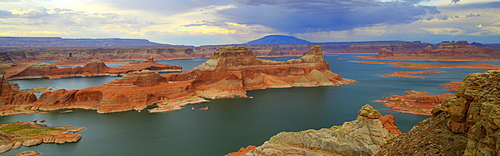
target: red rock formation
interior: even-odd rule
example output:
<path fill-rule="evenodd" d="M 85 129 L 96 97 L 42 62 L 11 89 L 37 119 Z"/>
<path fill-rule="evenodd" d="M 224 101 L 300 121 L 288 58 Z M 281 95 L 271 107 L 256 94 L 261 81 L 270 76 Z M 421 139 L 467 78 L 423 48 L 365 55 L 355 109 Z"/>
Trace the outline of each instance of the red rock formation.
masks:
<path fill-rule="evenodd" d="M 441 68 L 464 68 L 485 69 L 500 69 L 500 65 L 486 64 L 443 64 L 423 63 L 402 62 L 384 61 L 356 61 L 352 60 L 354 61 L 348 61 L 351 62 L 365 63 L 380 64 L 392 64 L 392 66 L 401 68 L 416 69 Z"/>
<path fill-rule="evenodd" d="M 248 147 L 243 148 L 245 147 L 240 148 L 239 151 L 230 153 L 225 155 L 226 156 L 243 156 L 250 151 L 256 148 L 256 146 L 246 146 Z"/>
<path fill-rule="evenodd" d="M 124 65 L 114 68 L 107 67 L 104 62 L 98 60 L 94 60 L 90 62 L 83 67 L 65 68 L 59 68 L 55 65 L 44 63 L 37 63 L 31 64 L 26 67 L 20 67 L 5 69 L 7 78 L 14 79 L 39 78 L 49 78 L 53 79 L 65 77 L 86 76 L 118 75 L 120 75 L 135 71 L 147 70 L 151 70 L 160 72 L 165 71 L 182 71 L 182 67 L 163 64 L 156 62 L 151 58 L 141 63 L 133 63 Z"/>
<path fill-rule="evenodd" d="M 441 73 L 444 71 L 430 70 L 426 70 L 428 71 L 411 72 L 395 72 L 391 74 L 388 74 L 378 75 L 385 78 L 392 77 L 397 77 L 414 78 L 425 79 L 428 77 L 416 76 L 412 74 L 416 74 L 431 73 Z"/>
<path fill-rule="evenodd" d="M 425 49 L 421 51 L 415 51 L 408 54 L 411 56 L 424 56 L 431 57 L 435 56 L 440 57 L 498 57 L 499 55 L 495 53 L 495 51 L 491 49 L 487 48 L 479 48 L 475 46 L 471 45 L 468 44 L 467 41 L 459 41 L 457 42 L 443 42 L 439 45 L 437 49 L 433 49 L 430 47 L 423 48 Z"/>
<path fill-rule="evenodd" d="M 381 48 L 377 56 L 380 57 L 389 57 L 394 56 L 394 55 L 393 51 L 385 48 Z"/>
<path fill-rule="evenodd" d="M 349 46 L 349 47 L 345 49 L 340 51 L 342 53 L 375 53 L 379 52 L 381 48 L 385 48 L 390 49 L 396 53 L 409 53 L 409 52 L 418 50 L 423 48 L 427 45 L 422 44 L 419 40 L 414 42 L 381 42 L 365 43 L 353 44 Z"/>
<path fill-rule="evenodd" d="M 394 119 L 394 115 L 388 114 L 390 115 L 385 115 L 380 117 L 381 122 L 384 128 L 388 130 L 390 134 L 398 134 L 396 135 L 402 134 L 402 133 L 396 125 L 396 123 Z"/>
<path fill-rule="evenodd" d="M 359 58 L 366 59 L 373 59 L 396 60 L 419 60 L 452 61 L 466 61 L 489 60 L 500 60 L 500 54 L 489 48 L 488 47 L 482 48 L 477 47 L 473 45 L 469 45 L 467 41 L 450 42 L 444 41 L 435 49 L 431 46 L 427 46 L 421 50 L 413 51 L 406 56 L 379 57 L 373 56 L 369 56 L 361 57 Z"/>
<path fill-rule="evenodd" d="M 13 90 L 9 82 L 7 82 L 3 75 L 0 75 L 0 84 L 1 82 L 0 89 L 0 112 L 2 112 L 2 114 L 10 114 L 15 112 L 24 113 L 28 112 L 32 112 L 30 109 L 26 108 L 18 108 L 21 106 L 32 103 L 36 101 L 36 97 L 34 94 L 24 93 L 18 92 L 20 91 Z"/>
<path fill-rule="evenodd" d="M 446 88 L 449 88 L 449 91 L 455 92 L 458 91 L 459 88 L 462 83 L 463 82 L 451 81 L 448 83 L 443 85 L 439 85 Z"/>
<path fill-rule="evenodd" d="M 445 100 L 451 97 L 453 95 L 449 94 L 430 95 L 426 92 L 422 91 L 405 91 L 405 95 L 397 95 L 391 94 L 390 97 L 384 97 L 384 100 L 377 100 L 373 102 L 384 102 L 383 104 L 388 107 L 396 109 L 401 112 L 414 114 L 427 115 L 431 115 L 431 111 L 436 105 L 440 104 Z"/>
<path fill-rule="evenodd" d="M 163 112 L 178 109 L 184 105 L 189 103 L 206 101 L 198 97 L 217 99 L 215 98 L 229 98 L 237 96 L 246 97 L 246 91 L 256 89 L 311 86 L 337 86 L 356 82 L 353 80 L 345 79 L 330 71 L 328 63 L 324 60 L 320 46 L 313 46 L 310 53 L 298 59 L 281 62 L 258 59 L 251 51 L 243 47 L 221 47 L 214 53 L 214 57 L 190 71 L 182 73 L 174 73 L 161 76 L 156 72 L 145 70 L 141 72 L 133 72 L 121 78 L 99 86 L 70 91 L 62 90 L 44 93 L 33 105 L 33 109 L 46 111 L 50 110 L 79 108 L 86 109 L 94 109 L 101 113 L 106 113 L 133 110 L 142 110 L 151 105 L 158 105 L 150 112 Z"/>

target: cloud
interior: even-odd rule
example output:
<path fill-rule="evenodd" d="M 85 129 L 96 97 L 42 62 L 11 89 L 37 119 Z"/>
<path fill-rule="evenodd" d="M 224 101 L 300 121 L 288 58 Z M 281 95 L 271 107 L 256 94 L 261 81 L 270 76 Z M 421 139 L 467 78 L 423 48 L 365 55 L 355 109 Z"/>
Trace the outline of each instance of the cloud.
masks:
<path fill-rule="evenodd" d="M 20 0 L 0 0 L 0 2 L 20 2 Z"/>
<path fill-rule="evenodd" d="M 342 0 L 338 1 L 316 0 L 302 1 L 304 0 L 277 0 L 273 1 L 263 0 L 232 0 L 239 4 L 238 9 L 232 9 L 224 10 L 219 12 L 222 16 L 234 22 L 239 23 L 253 25 L 261 25 L 275 29 L 281 32 L 292 33 L 297 33 L 338 30 L 349 30 L 354 28 L 371 26 L 380 24 L 389 25 L 404 23 L 410 23 L 421 19 L 422 15 L 439 13 L 436 7 L 417 5 L 422 0 L 391 1 L 383 2 L 375 0 Z"/>
<path fill-rule="evenodd" d="M 452 3 L 456 3 L 455 4 L 459 2 L 461 0 L 452 0 L 451 4 Z"/>

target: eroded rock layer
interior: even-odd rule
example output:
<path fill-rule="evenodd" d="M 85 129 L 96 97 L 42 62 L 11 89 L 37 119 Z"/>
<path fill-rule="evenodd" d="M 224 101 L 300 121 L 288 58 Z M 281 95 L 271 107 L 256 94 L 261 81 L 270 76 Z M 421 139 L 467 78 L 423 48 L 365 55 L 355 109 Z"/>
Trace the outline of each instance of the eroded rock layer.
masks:
<path fill-rule="evenodd" d="M 271 155 L 371 155 L 377 153 L 380 146 L 384 144 L 390 139 L 402 133 L 396 126 L 392 116 L 382 116 L 379 112 L 369 105 L 364 105 L 358 112 L 358 116 L 356 120 L 350 122 L 346 122 L 341 126 L 335 126 L 318 130 L 308 130 L 297 132 L 282 132 L 272 137 L 262 145 L 254 148 L 242 148 L 237 154 L 250 156 L 255 155 L 260 155 L 264 156 Z M 384 122 L 384 121 L 392 120 L 388 122 Z"/>
<path fill-rule="evenodd" d="M 383 146 L 379 155 L 500 155 L 500 138 L 498 134 L 500 133 L 500 109 L 500 70 L 494 70 L 483 73 L 476 73 L 468 75 L 454 96 L 446 100 L 432 110 L 433 117 L 423 121 L 417 125 L 408 132 L 392 140 L 387 145 Z"/>

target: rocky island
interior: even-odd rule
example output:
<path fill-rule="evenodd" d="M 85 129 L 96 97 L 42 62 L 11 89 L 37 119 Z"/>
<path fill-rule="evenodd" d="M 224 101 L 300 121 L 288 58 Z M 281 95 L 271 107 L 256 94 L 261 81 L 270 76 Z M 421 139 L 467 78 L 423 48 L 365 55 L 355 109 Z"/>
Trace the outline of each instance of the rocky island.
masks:
<path fill-rule="evenodd" d="M 453 95 L 447 93 L 445 94 L 429 95 L 429 93 L 422 91 L 405 91 L 405 95 L 400 95 L 390 94 L 390 97 L 384 97 L 384 100 L 376 100 L 373 102 L 382 102 L 386 106 L 390 108 L 396 109 L 395 111 L 413 114 L 426 115 L 431 115 L 431 111 L 436 105 L 440 104 L 444 101 Z"/>
<path fill-rule="evenodd" d="M 99 86 L 86 88 L 81 90 L 66 90 L 62 89 L 42 94 L 38 99 L 32 94 L 21 93 L 14 90 L 3 78 L 0 108 L 2 115 L 25 113 L 31 111 L 48 111 L 60 109 L 93 109 L 100 113 L 107 113 L 134 110 L 140 111 L 148 108 L 152 112 L 163 112 L 178 109 L 185 104 L 203 102 L 206 98 L 210 99 L 240 97 L 246 97 L 246 91 L 251 90 L 273 88 L 328 86 L 336 86 L 353 83 L 355 80 L 345 79 L 330 71 L 329 64 L 324 60 L 321 46 L 312 46 L 311 51 L 306 55 L 298 59 L 289 60 L 285 62 L 271 61 L 258 59 L 252 51 L 244 47 L 221 47 L 216 50 L 213 57 L 197 67 L 187 72 L 161 75 L 156 72 L 148 70 L 133 72 L 113 81 Z"/>
<path fill-rule="evenodd" d="M 26 147 L 38 145 L 42 143 L 55 143 L 59 144 L 75 142 L 79 141 L 82 137 L 82 135 L 73 133 L 83 130 L 87 127 L 75 128 L 69 128 L 73 126 L 48 127 L 48 126 L 44 124 L 39 124 L 35 122 L 16 122 L 14 123 L 8 123 L 0 124 L 0 153 L 4 153 L 12 149 L 16 149 L 22 146 L 26 146 Z"/>

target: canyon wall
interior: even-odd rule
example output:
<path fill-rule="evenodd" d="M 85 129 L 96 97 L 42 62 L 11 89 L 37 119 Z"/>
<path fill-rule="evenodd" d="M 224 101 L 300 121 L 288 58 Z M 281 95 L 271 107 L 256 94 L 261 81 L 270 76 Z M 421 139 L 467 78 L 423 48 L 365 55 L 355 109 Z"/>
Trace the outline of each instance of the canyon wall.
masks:
<path fill-rule="evenodd" d="M 381 148 L 379 155 L 500 155 L 500 138 L 498 134 L 500 133 L 500 103 L 500 70 L 494 70 L 483 73 L 475 73 L 467 76 L 454 96 L 446 100 L 432 110 L 433 117 L 425 120 L 416 125 L 408 132 L 395 138 Z"/>

